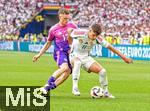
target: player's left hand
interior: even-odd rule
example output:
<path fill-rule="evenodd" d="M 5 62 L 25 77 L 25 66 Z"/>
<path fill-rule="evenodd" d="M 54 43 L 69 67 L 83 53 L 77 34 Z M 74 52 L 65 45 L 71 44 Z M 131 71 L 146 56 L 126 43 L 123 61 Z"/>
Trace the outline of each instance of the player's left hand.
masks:
<path fill-rule="evenodd" d="M 129 64 L 134 62 L 133 61 L 131 58 L 125 58 L 123 60 L 127 63 Z"/>
<path fill-rule="evenodd" d="M 34 61 L 32 62 L 36 62 L 40 57 L 39 54 L 38 54 L 34 56 L 32 60 Z"/>

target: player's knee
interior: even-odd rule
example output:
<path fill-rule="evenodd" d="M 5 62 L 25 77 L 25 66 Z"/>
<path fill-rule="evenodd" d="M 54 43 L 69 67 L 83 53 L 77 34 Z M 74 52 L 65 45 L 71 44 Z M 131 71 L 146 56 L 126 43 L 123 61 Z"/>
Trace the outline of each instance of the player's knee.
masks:
<path fill-rule="evenodd" d="M 68 72 L 70 70 L 68 65 L 64 65 L 64 66 L 60 68 L 64 70 L 64 72 Z"/>
<path fill-rule="evenodd" d="M 63 76 L 63 79 L 69 78 L 67 77 L 71 74 L 68 73 L 64 73 L 66 74 L 63 74 L 62 78 Z"/>
<path fill-rule="evenodd" d="M 100 75 L 104 75 L 105 77 L 106 73 L 106 68 L 105 70 L 104 68 L 100 70 L 99 73 Z"/>
<path fill-rule="evenodd" d="M 102 68 L 100 72 L 106 73 L 106 69 Z"/>

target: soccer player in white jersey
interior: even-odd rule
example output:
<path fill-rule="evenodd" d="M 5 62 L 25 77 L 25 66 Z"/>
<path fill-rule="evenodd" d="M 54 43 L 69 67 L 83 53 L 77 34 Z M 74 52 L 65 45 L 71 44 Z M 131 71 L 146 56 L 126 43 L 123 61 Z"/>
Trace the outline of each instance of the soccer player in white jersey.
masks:
<path fill-rule="evenodd" d="M 117 50 L 110 44 L 106 41 L 100 36 L 101 32 L 101 27 L 99 24 L 95 24 L 91 26 L 90 30 L 76 29 L 69 29 L 68 31 L 69 35 L 68 39 L 71 43 L 72 41 L 72 51 L 70 55 L 70 59 L 73 66 L 72 78 L 73 82 L 72 93 L 77 96 L 81 95 L 80 94 L 78 87 L 78 82 L 80 75 L 80 69 L 81 67 L 85 69 L 88 73 L 93 72 L 99 75 L 99 78 L 100 84 L 104 91 L 104 96 L 110 98 L 116 98 L 111 94 L 109 93 L 108 88 L 108 82 L 106 73 L 106 69 L 92 58 L 93 57 L 90 57 L 89 53 L 93 46 L 98 43 L 107 48 L 118 55 L 127 63 L 132 63 L 132 59 L 128 58 L 124 55 L 118 50 Z"/>

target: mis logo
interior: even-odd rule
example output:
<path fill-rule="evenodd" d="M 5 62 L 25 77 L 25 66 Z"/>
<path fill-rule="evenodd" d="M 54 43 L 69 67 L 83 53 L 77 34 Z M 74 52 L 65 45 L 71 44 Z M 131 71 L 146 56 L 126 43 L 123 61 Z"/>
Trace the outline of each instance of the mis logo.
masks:
<path fill-rule="evenodd" d="M 40 96 L 36 93 L 40 90 L 39 89 L 38 87 L 27 86 L 23 87 L 25 86 L 22 86 L 18 87 L 20 86 L 14 87 L 15 86 L 8 87 L 9 86 L 5 87 L 0 87 L 0 110 L 3 111 L 3 110 L 6 111 L 50 111 L 50 96 L 46 97 L 42 96 Z"/>

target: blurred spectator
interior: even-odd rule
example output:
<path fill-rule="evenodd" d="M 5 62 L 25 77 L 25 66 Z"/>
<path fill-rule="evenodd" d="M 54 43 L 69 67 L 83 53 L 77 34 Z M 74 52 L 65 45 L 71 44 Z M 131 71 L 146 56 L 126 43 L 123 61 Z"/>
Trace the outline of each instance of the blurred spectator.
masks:
<path fill-rule="evenodd" d="M 42 5 L 40 4 L 44 1 L 42 0 L 1 0 L 0 3 L 0 32 L 2 34 L 5 36 L 6 35 L 15 34 L 18 28 L 23 24 L 35 14 L 35 12 L 39 11 L 39 9 Z"/>
<path fill-rule="evenodd" d="M 145 32 L 150 32 L 150 1 L 148 0 L 105 0 L 77 0 L 77 1 L 79 5 L 79 12 L 77 16 L 74 18 L 79 21 L 78 22 L 79 26 L 83 27 L 87 27 L 96 22 L 100 23 L 104 28 L 104 32 L 113 35 L 117 33 L 123 39 L 125 38 L 127 41 L 127 37 L 130 39 L 129 37 L 131 37 L 130 34 L 132 32 L 136 34 Z M 109 41 L 110 43 L 110 38 Z"/>
<path fill-rule="evenodd" d="M 10 36 L 16 34 L 16 32 L 20 26 L 26 22 L 42 7 L 43 2 L 50 2 L 63 4 L 63 5 L 69 2 L 77 3 L 79 8 L 78 12 L 73 15 L 73 21 L 74 21 L 81 27 L 87 27 L 94 23 L 99 23 L 103 26 L 104 36 L 109 42 L 113 44 L 137 44 L 137 43 L 146 45 L 149 44 L 150 46 L 150 0 L 0 0 L 0 40 L 4 40 L 2 39 L 6 37 L 6 40 L 12 40 Z M 37 37 L 37 41 L 44 41 L 45 39 L 40 38 L 39 34 Z M 41 16 L 37 16 L 36 19 L 38 20 L 42 20 Z M 30 33 L 31 37 L 28 40 L 32 40 L 32 36 Z M 22 40 L 26 40 L 28 39 L 26 38 Z M 33 40 L 36 41 L 36 39 Z"/>

